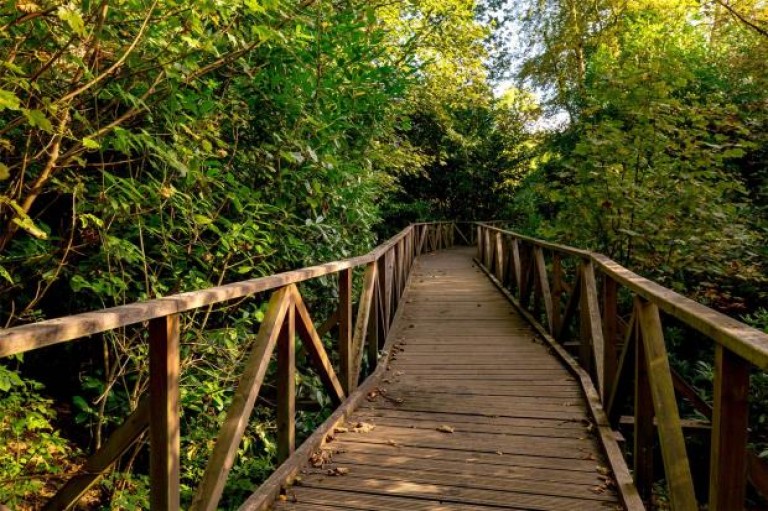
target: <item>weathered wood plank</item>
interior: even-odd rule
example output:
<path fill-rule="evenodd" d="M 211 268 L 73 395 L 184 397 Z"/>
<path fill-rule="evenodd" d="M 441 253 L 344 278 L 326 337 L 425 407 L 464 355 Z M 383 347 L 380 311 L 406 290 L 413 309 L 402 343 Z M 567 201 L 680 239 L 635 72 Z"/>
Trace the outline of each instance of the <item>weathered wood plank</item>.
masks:
<path fill-rule="evenodd" d="M 536 268 L 536 277 L 538 281 L 538 286 L 541 291 L 541 297 L 543 301 L 547 320 L 547 324 L 550 334 L 554 332 L 554 306 L 552 300 L 552 294 L 550 290 L 549 281 L 543 251 L 540 247 L 534 247 L 534 261 Z"/>
<path fill-rule="evenodd" d="M 342 386 L 347 393 L 355 387 L 354 364 L 353 336 L 352 301 L 352 274 L 351 270 L 345 270 L 339 273 L 339 369 Z"/>
<path fill-rule="evenodd" d="M 310 357 L 311 362 L 324 386 L 329 393 L 331 398 L 336 404 L 340 404 L 345 398 L 345 393 L 342 385 L 337 376 L 320 338 L 314 328 L 310 315 L 296 286 L 288 286 L 288 288 L 296 313 L 296 329 L 305 349 Z"/>
<path fill-rule="evenodd" d="M 245 365 L 245 369 L 240 379 L 224 423 L 219 433 L 204 475 L 189 509 L 197 511 L 212 511 L 216 509 L 235 458 L 240 442 L 265 376 L 268 365 L 288 310 L 292 304 L 291 287 L 284 287 L 274 292 L 270 299 L 266 314 L 255 340 L 254 345 Z"/>
<path fill-rule="evenodd" d="M 163 318 L 155 319 L 149 322 L 149 341 L 150 375 L 149 388 L 150 410 L 150 477 L 154 483 L 150 490 L 150 509 L 155 510 L 178 510 L 180 506 L 180 397 L 179 390 L 180 368 L 180 325 L 178 315 L 174 314 Z"/>
<path fill-rule="evenodd" d="M 296 356 L 295 349 L 295 306 L 291 305 L 287 312 L 277 343 L 278 358 L 277 375 L 277 452 L 278 464 L 283 463 L 295 450 L 295 418 L 296 392 L 295 385 L 296 369 L 295 360 Z"/>
<path fill-rule="evenodd" d="M 353 339 L 354 359 L 354 381 L 356 385 L 361 369 L 364 344 L 369 328 L 369 324 L 371 313 L 375 311 L 375 298 L 377 275 L 377 264 L 370 264 L 367 268 L 364 276 L 363 287 L 359 304 Z"/>
<path fill-rule="evenodd" d="M 737 355 L 718 345 L 715 352 L 715 372 L 710 464 L 709 509 L 714 511 L 739 510 L 744 508 L 746 491 L 747 473 L 747 453 L 749 406 L 749 364 Z"/>
<path fill-rule="evenodd" d="M 596 281 L 592 263 L 586 262 L 582 266 L 582 278 L 580 310 L 581 314 L 581 340 L 584 350 L 582 363 L 584 364 L 587 357 L 594 357 L 595 371 L 597 378 L 597 384 L 603 403 L 607 399 L 605 384 L 606 373 L 605 366 L 605 342 L 603 337 L 602 324 L 600 314 Z M 591 346 L 591 353 L 586 351 L 586 346 Z M 590 363 L 586 363 L 585 367 L 590 367 Z"/>
<path fill-rule="evenodd" d="M 638 322 L 645 354 L 645 360 L 655 413 L 658 425 L 658 433 L 672 508 L 676 510 L 697 511 L 698 507 L 694 491 L 693 482 L 680 420 L 658 308 L 655 304 L 636 300 Z"/>

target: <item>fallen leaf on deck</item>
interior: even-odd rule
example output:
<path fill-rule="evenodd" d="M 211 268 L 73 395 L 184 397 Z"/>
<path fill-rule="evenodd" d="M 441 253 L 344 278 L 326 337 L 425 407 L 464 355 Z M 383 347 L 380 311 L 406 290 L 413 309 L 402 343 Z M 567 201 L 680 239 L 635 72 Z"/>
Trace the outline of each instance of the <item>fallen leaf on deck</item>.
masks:
<path fill-rule="evenodd" d="M 375 429 L 376 426 L 372 424 L 363 422 L 358 422 L 351 430 L 352 432 L 357 433 L 367 433 Z"/>
<path fill-rule="evenodd" d="M 601 466 L 597 466 L 596 468 L 597 472 L 605 476 L 607 476 L 611 474 L 610 469 L 606 468 L 608 467 Z"/>
<path fill-rule="evenodd" d="M 350 430 L 346 427 L 340 427 L 342 426 L 334 428 L 334 433 L 346 433 Z"/>
<path fill-rule="evenodd" d="M 387 443 L 389 445 L 395 447 L 399 447 L 400 444 L 392 440 L 388 440 Z"/>
<path fill-rule="evenodd" d="M 331 462 L 332 457 L 332 453 L 327 450 L 319 450 L 312 454 L 310 458 L 310 463 L 315 467 L 320 467 Z"/>
<path fill-rule="evenodd" d="M 442 425 L 437 428 L 436 428 L 439 432 L 452 434 L 455 431 L 454 428 L 448 425 Z"/>
<path fill-rule="evenodd" d="M 346 475 L 350 472 L 350 468 L 340 467 L 335 467 L 331 469 L 328 469 L 327 474 L 333 476 L 342 476 Z"/>

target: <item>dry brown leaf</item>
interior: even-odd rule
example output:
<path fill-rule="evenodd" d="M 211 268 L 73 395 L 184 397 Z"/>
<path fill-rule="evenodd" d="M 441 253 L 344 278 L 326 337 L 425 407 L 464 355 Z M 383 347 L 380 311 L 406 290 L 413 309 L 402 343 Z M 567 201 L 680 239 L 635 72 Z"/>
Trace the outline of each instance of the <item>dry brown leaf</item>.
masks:
<path fill-rule="evenodd" d="M 332 458 L 332 452 L 327 450 L 319 450 L 312 454 L 310 458 L 310 462 L 313 467 L 321 467 L 326 464 L 330 463 Z"/>
<path fill-rule="evenodd" d="M 335 468 L 328 469 L 326 473 L 331 476 L 342 476 L 346 475 L 350 472 L 350 468 L 340 467 L 333 467 Z"/>
<path fill-rule="evenodd" d="M 439 432 L 451 434 L 455 432 L 454 428 L 448 425 L 442 425 L 437 428 L 436 428 Z"/>
<path fill-rule="evenodd" d="M 611 472 L 609 468 L 603 466 L 599 466 L 599 464 L 596 468 L 597 472 L 605 476 L 611 475 L 610 474 Z"/>
<path fill-rule="evenodd" d="M 349 428 L 341 426 L 334 428 L 334 433 L 345 433 L 349 432 Z"/>
<path fill-rule="evenodd" d="M 355 433 L 367 433 L 375 429 L 376 426 L 372 424 L 364 422 L 358 422 L 355 426 L 351 428 L 351 431 Z"/>

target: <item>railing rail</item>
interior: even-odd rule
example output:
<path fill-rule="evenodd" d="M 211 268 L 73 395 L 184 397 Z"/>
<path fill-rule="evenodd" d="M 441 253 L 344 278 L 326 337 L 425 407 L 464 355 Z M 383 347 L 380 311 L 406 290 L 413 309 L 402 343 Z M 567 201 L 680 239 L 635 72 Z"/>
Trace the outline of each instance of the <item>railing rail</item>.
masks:
<path fill-rule="evenodd" d="M 612 428 L 618 428 L 624 398 L 634 393 L 634 443 L 632 450 L 634 480 L 642 498 L 650 500 L 653 482 L 654 428 L 657 432 L 672 508 L 676 510 L 699 510 L 688 459 L 676 393 L 688 401 L 694 409 L 711 420 L 711 440 L 708 509 L 721 511 L 743 509 L 748 479 L 763 496 L 768 495 L 768 472 L 763 462 L 747 449 L 749 377 L 751 367 L 763 370 L 768 368 L 768 335 L 638 275 L 600 254 L 540 240 L 479 222 L 476 227 L 478 243 L 477 259 L 491 277 L 558 348 L 572 344 L 582 368 L 593 376 L 599 395 L 599 406 L 606 412 Z M 669 365 L 661 312 L 715 341 L 714 401 L 710 406 Z M 619 288 L 627 289 L 634 299 L 626 322 L 619 312 Z M 568 260 L 574 265 L 572 284 L 567 284 L 564 264 Z M 578 335 L 571 335 L 571 325 L 578 316 Z"/>
<path fill-rule="evenodd" d="M 271 297 L 211 456 L 190 508 L 197 511 L 216 509 L 273 354 L 277 352 L 277 381 L 278 463 L 287 459 L 295 450 L 295 406 L 296 336 L 300 340 L 324 386 L 335 403 L 339 404 L 357 387 L 362 375 L 364 353 L 371 369 L 376 365 L 380 349 L 387 336 L 415 260 L 420 254 L 453 246 L 457 232 L 468 244 L 474 242 L 471 231 L 465 234 L 455 222 L 414 223 L 364 256 L 138 303 L 0 330 L 0 358 L 18 354 L 133 325 L 147 325 L 150 367 L 148 395 L 139 400 L 138 406 L 46 505 L 47 510 L 70 509 L 148 430 L 150 451 L 150 507 L 154 510 L 175 510 L 180 508 L 180 341 L 181 337 L 180 314 L 202 308 L 271 291 Z M 328 275 L 338 275 L 339 301 L 337 308 L 318 329 L 314 322 L 296 284 Z M 338 364 L 335 368 L 321 338 L 334 327 L 338 327 Z M 352 270 L 364 267 L 363 286 L 357 301 L 353 295 Z M 353 303 L 358 302 L 357 317 L 353 319 Z"/>

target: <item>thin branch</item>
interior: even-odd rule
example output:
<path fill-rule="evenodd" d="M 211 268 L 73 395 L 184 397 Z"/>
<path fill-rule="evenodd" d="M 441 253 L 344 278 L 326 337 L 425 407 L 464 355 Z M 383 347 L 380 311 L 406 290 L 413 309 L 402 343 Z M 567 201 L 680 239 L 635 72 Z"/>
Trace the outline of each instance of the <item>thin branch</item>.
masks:
<path fill-rule="evenodd" d="M 725 0 L 716 0 L 717 3 L 723 7 L 734 17 L 738 20 L 752 29 L 756 32 L 764 37 L 768 37 L 768 30 L 759 26 L 750 20 L 740 13 Z"/>

